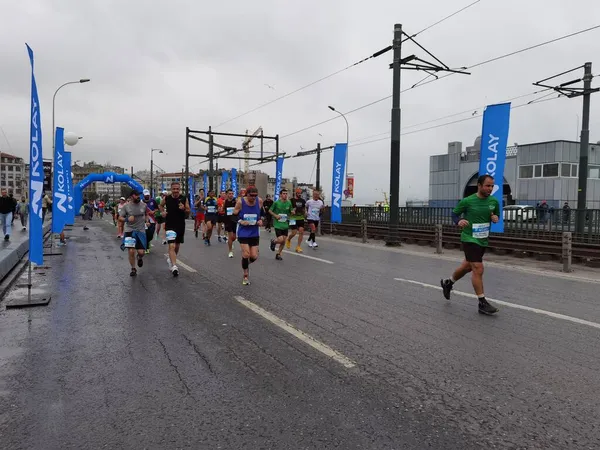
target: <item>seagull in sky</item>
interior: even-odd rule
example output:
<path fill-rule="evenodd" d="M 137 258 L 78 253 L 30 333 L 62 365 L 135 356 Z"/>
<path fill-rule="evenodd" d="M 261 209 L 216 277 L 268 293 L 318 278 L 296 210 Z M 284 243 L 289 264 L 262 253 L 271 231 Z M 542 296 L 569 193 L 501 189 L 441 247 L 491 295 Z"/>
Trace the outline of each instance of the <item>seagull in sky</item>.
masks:
<path fill-rule="evenodd" d="M 265 83 L 264 85 L 273 90 L 275 90 L 274 86 L 272 86 L 268 84 Z"/>

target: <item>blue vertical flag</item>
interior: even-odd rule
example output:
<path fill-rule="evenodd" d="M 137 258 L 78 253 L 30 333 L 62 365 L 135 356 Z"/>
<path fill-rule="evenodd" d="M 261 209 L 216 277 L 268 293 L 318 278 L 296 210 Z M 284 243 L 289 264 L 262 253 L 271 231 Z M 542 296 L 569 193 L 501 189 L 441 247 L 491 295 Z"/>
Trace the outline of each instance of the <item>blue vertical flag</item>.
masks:
<path fill-rule="evenodd" d="M 339 143 L 335 145 L 333 159 L 333 165 L 331 205 L 331 223 L 342 223 L 342 218 L 341 208 L 342 206 L 342 198 L 344 186 L 345 167 L 347 150 L 347 143 Z"/>
<path fill-rule="evenodd" d="M 30 132 L 30 167 L 29 194 L 30 198 L 29 231 L 29 260 L 34 263 L 39 265 L 43 265 L 43 231 L 42 208 L 42 199 L 44 195 L 44 177 L 43 166 L 42 137 L 41 120 L 38 93 L 34 72 L 34 55 L 32 49 L 26 44 L 29 56 L 32 71 L 31 80 L 31 109 Z"/>
<path fill-rule="evenodd" d="M 221 177 L 221 192 L 225 192 L 227 189 L 227 183 L 229 174 L 227 171 L 223 171 Z"/>
<path fill-rule="evenodd" d="M 276 165 L 275 189 L 274 196 L 274 201 L 278 200 L 281 188 L 283 168 L 284 158 L 285 157 L 281 156 L 277 158 Z"/>
<path fill-rule="evenodd" d="M 508 138 L 511 103 L 505 103 L 503 104 L 491 105 L 487 106 L 484 113 L 481 145 L 479 175 L 490 174 L 494 179 L 495 183 L 492 194 L 496 197 L 500 205 L 499 222 L 491 225 L 491 231 L 500 233 L 504 232 L 503 213 L 503 195 L 504 173 L 506 158 L 506 150 Z"/>
<path fill-rule="evenodd" d="M 208 176 L 207 172 L 204 172 L 203 177 L 203 184 L 205 192 L 206 197 L 208 194 L 209 185 L 208 180 Z"/>
<path fill-rule="evenodd" d="M 68 206 L 67 207 L 67 215 L 66 224 L 73 225 L 75 220 L 74 198 L 73 191 L 72 166 L 72 154 L 68 151 L 64 151 L 64 164 L 67 193 Z"/>
<path fill-rule="evenodd" d="M 192 217 L 195 217 L 194 196 L 195 191 L 194 188 L 194 178 L 191 176 L 189 176 L 188 181 L 188 191 L 189 195 L 188 198 L 189 200 Z"/>
<path fill-rule="evenodd" d="M 53 160 L 53 165 L 52 202 L 52 233 L 61 233 L 67 223 L 68 211 L 68 196 L 66 180 L 66 174 L 64 162 L 65 156 L 64 133 L 64 129 L 57 126 L 55 134 L 55 148 Z"/>
<path fill-rule="evenodd" d="M 237 176 L 237 169 L 233 168 L 232 167 L 231 174 L 231 188 L 233 192 L 234 198 L 237 198 L 238 191 Z"/>
<path fill-rule="evenodd" d="M 161 184 L 161 195 L 164 190 L 165 192 L 165 185 L 164 180 Z"/>

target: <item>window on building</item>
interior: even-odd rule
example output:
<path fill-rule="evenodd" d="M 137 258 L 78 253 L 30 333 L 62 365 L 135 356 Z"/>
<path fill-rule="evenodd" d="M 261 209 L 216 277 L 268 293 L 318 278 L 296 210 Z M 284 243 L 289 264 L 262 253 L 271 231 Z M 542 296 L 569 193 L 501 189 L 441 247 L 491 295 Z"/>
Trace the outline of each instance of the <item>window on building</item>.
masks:
<path fill-rule="evenodd" d="M 548 164 L 544 164 L 543 167 L 543 177 L 558 177 L 559 175 L 559 163 L 550 163 Z"/>
<path fill-rule="evenodd" d="M 530 165 L 519 166 L 519 178 L 533 178 L 533 167 L 534 166 Z"/>
<path fill-rule="evenodd" d="M 534 168 L 534 178 L 541 178 L 542 176 L 542 165 L 535 165 Z"/>
<path fill-rule="evenodd" d="M 571 167 L 571 176 L 574 177 L 578 177 L 578 165 L 576 164 L 572 164 Z"/>
<path fill-rule="evenodd" d="M 561 166 L 561 177 L 571 177 L 571 164 L 567 163 L 562 163 Z"/>
<path fill-rule="evenodd" d="M 600 179 L 600 166 L 589 166 L 589 173 L 588 178 L 593 179 Z"/>

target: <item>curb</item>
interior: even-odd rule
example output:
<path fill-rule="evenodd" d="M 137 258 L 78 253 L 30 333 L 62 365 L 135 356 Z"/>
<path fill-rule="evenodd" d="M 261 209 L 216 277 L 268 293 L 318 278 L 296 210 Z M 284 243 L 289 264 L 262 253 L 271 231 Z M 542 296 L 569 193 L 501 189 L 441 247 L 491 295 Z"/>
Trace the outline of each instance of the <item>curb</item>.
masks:
<path fill-rule="evenodd" d="M 0 283 L 4 280 L 27 253 L 29 249 L 29 236 L 15 247 L 11 249 L 6 253 L 5 253 L 0 260 Z M 43 226 L 43 233 L 44 239 L 49 232 L 51 227 L 51 222 Z"/>

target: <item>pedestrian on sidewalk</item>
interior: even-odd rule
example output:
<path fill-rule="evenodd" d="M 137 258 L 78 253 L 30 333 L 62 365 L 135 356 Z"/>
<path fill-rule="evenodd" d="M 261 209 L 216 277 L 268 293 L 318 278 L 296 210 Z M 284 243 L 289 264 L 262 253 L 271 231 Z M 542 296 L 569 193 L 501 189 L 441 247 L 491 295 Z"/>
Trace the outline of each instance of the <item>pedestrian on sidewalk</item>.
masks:
<path fill-rule="evenodd" d="M 19 214 L 22 227 L 22 231 L 26 231 L 27 227 L 28 213 L 29 209 L 29 205 L 27 201 L 26 200 L 25 196 L 21 196 L 21 201 L 17 206 L 17 207 Z"/>
<path fill-rule="evenodd" d="M 5 236 L 3 240 L 7 241 L 10 239 L 12 219 L 14 210 L 16 206 L 14 198 L 9 197 L 6 189 L 2 187 L 1 191 L 0 202 L 0 223 L 2 227 L 2 230 Z"/>

